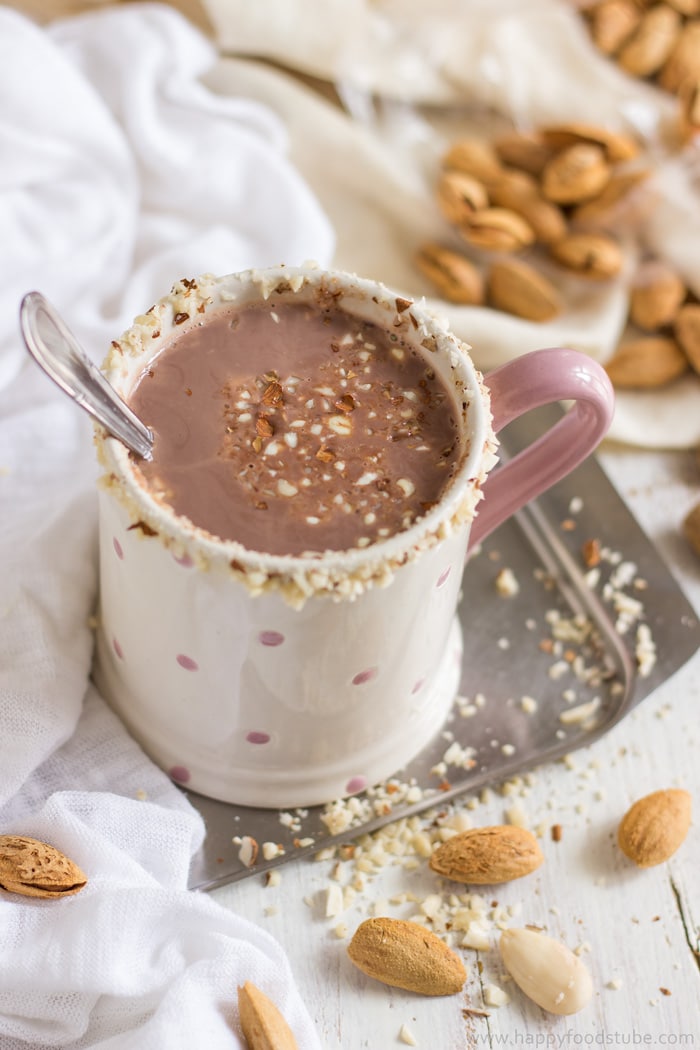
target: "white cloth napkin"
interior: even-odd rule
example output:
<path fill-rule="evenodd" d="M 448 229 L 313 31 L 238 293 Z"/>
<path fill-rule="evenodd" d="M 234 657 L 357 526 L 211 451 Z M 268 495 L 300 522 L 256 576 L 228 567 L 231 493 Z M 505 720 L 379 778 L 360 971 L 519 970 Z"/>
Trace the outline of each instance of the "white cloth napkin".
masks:
<path fill-rule="evenodd" d="M 623 332 L 636 251 L 648 246 L 675 265 L 695 294 L 700 296 L 700 179 L 697 147 L 668 156 L 678 114 L 675 100 L 659 89 L 626 75 L 594 48 L 575 4 L 560 0 L 468 0 L 439 0 L 429 4 L 416 0 L 276 0 L 204 0 L 225 59 L 208 79 L 223 94 L 240 91 L 276 107 L 290 128 L 293 158 L 331 217 L 337 234 L 336 266 L 383 280 L 408 296 L 425 296 L 473 348 L 474 359 L 485 370 L 540 346 L 570 345 L 605 363 L 612 355 Z M 450 141 L 472 134 L 487 137 L 506 124 L 524 129 L 564 121 L 586 121 L 635 133 L 643 139 L 653 169 L 653 206 L 635 241 L 627 244 L 631 262 L 621 279 L 601 287 L 557 276 L 569 304 L 564 314 L 548 324 L 534 324 L 489 309 L 457 306 L 438 299 L 411 260 L 423 240 L 447 241 L 448 231 L 435 205 L 434 188 L 440 156 Z M 662 449 L 700 446 L 700 377 L 694 374 L 654 393 L 620 392 L 610 437 L 636 445 Z M 320 99 L 288 75 L 250 60 L 261 55 L 298 73 L 309 74 L 336 85 L 346 112 Z"/>
<path fill-rule="evenodd" d="M 173 10 L 154 4 L 113 8 L 56 23 L 44 31 L 8 8 L 0 7 L 0 644 L 0 833 L 24 834 L 50 842 L 73 858 L 88 875 L 88 886 L 77 896 L 51 902 L 0 893 L 0 1046 L 5 1050 L 51 1047 L 163 1050 L 244 1046 L 237 1019 L 236 988 L 247 979 L 254 982 L 282 1008 L 303 1050 L 317 1050 L 319 1043 L 280 946 L 256 926 L 186 889 L 189 861 L 203 839 L 203 823 L 178 790 L 141 752 L 89 683 L 92 648 L 91 615 L 96 597 L 95 469 L 89 421 L 42 374 L 21 347 L 17 319 L 20 297 L 35 286 L 50 297 L 96 361 L 104 357 L 108 343 L 178 277 L 314 258 L 330 262 L 334 241 L 329 220 L 288 159 L 285 126 L 269 108 L 241 97 L 219 98 L 200 82 L 217 57 L 213 46 Z"/>

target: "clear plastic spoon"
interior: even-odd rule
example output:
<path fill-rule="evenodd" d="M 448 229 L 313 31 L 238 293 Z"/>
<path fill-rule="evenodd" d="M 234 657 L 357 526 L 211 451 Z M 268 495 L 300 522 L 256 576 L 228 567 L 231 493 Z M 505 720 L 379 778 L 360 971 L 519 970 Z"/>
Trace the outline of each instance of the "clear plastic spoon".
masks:
<path fill-rule="evenodd" d="M 33 291 L 25 294 L 20 307 L 20 326 L 27 349 L 45 373 L 82 408 L 97 420 L 110 434 L 123 442 L 131 451 L 148 460 L 152 459 L 153 433 L 133 412 L 111 386 L 95 364 L 91 361 L 56 311 L 40 292 Z"/>

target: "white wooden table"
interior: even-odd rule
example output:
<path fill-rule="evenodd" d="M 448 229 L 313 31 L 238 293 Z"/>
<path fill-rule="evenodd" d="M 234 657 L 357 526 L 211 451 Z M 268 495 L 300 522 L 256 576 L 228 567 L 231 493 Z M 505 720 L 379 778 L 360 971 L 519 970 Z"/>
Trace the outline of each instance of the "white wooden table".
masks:
<path fill-rule="evenodd" d="M 390 988 L 363 976 L 350 962 L 344 950 L 356 926 L 373 913 L 412 918 L 427 897 L 429 910 L 465 888 L 440 880 L 420 857 L 396 858 L 370 877 L 343 910 L 327 917 L 327 903 L 339 894 L 330 887 L 356 882 L 358 875 L 354 860 L 291 860 L 278 869 L 279 884 L 268 885 L 260 874 L 212 892 L 219 903 L 261 924 L 282 943 L 325 1048 L 381 1050 L 409 1045 L 440 1050 L 474 1047 L 700 1046 L 700 653 L 696 656 L 597 743 L 510 785 L 511 794 L 502 794 L 497 783 L 479 799 L 460 798 L 454 808 L 474 825 L 503 823 L 507 809 L 516 803 L 532 829 L 539 831 L 546 863 L 530 877 L 503 886 L 479 888 L 487 906 L 488 950 L 461 949 L 469 976 L 462 994 L 441 998 L 425 998 Z M 700 466 L 692 454 L 605 448 L 599 460 L 675 575 L 696 610 L 700 613 L 700 561 L 682 537 L 680 526 L 685 512 L 700 499 Z M 529 1003 L 503 972 L 497 948 L 498 922 L 508 926 L 537 925 L 578 952 L 592 973 L 596 992 L 590 1005 L 575 1016 L 556 1018 Z M 696 825 L 670 863 L 643 872 L 624 859 L 614 842 L 617 823 L 632 800 L 660 787 L 686 787 L 694 796 Z M 489 1005 L 496 988 L 510 999 L 501 1006 Z M 561 840 L 553 841 L 549 828 L 561 825 Z"/>

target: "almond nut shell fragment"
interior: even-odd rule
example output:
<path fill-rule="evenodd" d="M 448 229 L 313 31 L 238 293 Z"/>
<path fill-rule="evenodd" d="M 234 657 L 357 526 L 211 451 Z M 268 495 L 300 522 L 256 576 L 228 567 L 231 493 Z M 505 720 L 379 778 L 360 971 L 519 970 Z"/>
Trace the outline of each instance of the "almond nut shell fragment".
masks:
<path fill-rule="evenodd" d="M 504 825 L 471 829 L 457 834 L 444 842 L 432 853 L 429 863 L 432 870 L 445 877 L 468 884 L 495 884 L 507 882 L 529 874 L 538 868 L 544 859 L 535 836 L 528 830 L 517 826 Z"/>
<path fill-rule="evenodd" d="M 618 844 L 623 853 L 639 867 L 646 868 L 662 864 L 672 856 L 684 841 L 690 827 L 692 803 L 690 793 L 681 789 L 669 789 L 654 792 L 639 799 L 628 809 L 618 827 Z"/>
<path fill-rule="evenodd" d="M 544 1010 L 557 1015 L 570 1015 L 584 1008 L 592 998 L 593 988 L 590 974 L 579 958 L 564 944 L 540 932 L 524 928 L 505 930 L 501 935 L 499 946 L 504 965 L 515 982 L 524 994 Z"/>
<path fill-rule="evenodd" d="M 258 988 L 251 981 L 246 981 L 244 985 L 238 988 L 238 1003 L 239 1017 L 244 1036 L 248 1044 L 249 1050 L 297 1050 L 298 1044 L 284 1017 L 274 1003 Z"/>
<path fill-rule="evenodd" d="M 614 355 L 604 367 L 614 387 L 624 389 L 654 389 L 665 385 L 678 378 L 688 370 L 688 360 L 678 344 L 670 337 L 651 335 L 625 341 L 619 345 Z"/>
<path fill-rule="evenodd" d="M 381 917 L 364 920 L 357 929 L 347 949 L 351 961 L 365 974 L 386 984 L 428 996 L 439 996 L 455 994 L 461 990 L 466 980 L 466 971 L 460 958 L 432 931 L 418 924 L 405 920 Z"/>
<path fill-rule="evenodd" d="M 87 883 L 87 877 L 80 868 L 60 851 L 51 845 L 29 837 L 2 834 L 0 838 L 0 889 L 28 897 L 57 898 L 77 894 Z"/>

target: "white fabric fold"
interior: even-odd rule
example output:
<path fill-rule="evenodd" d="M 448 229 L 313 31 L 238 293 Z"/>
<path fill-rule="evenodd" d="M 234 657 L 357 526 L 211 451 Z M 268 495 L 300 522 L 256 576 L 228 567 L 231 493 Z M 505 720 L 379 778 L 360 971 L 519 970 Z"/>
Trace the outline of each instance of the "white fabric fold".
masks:
<path fill-rule="evenodd" d="M 96 361 L 112 340 L 180 276 L 313 258 L 329 263 L 334 244 L 332 228 L 317 201 L 288 158 L 285 125 L 269 107 L 241 97 L 222 98 L 205 87 L 201 78 L 217 57 L 212 44 L 170 8 L 149 4 L 110 8 L 40 29 L 13 11 L 0 7 L 0 565 L 0 829 L 50 842 L 74 859 L 89 876 L 85 890 L 62 900 L 31 899 L 0 892 L 0 1046 L 5 1050 L 48 1047 L 173 1048 L 244 1046 L 237 1019 L 236 988 L 251 979 L 282 1008 L 303 1050 L 317 1050 L 319 1042 L 280 946 L 254 925 L 186 888 L 190 859 L 203 840 L 202 821 L 177 788 L 149 761 L 89 683 L 93 641 L 91 622 L 97 592 L 96 469 L 89 421 L 35 366 L 21 346 L 16 314 L 22 294 L 35 287 L 51 298 Z"/>

